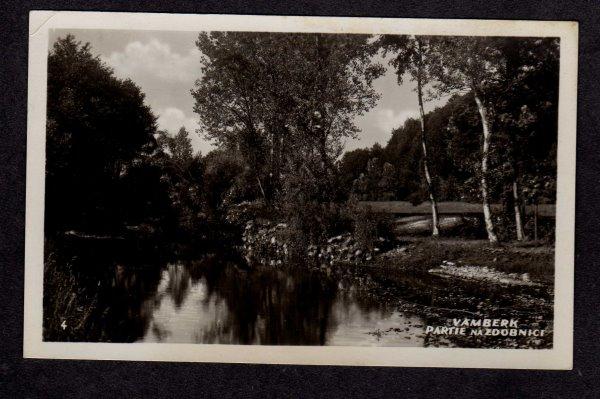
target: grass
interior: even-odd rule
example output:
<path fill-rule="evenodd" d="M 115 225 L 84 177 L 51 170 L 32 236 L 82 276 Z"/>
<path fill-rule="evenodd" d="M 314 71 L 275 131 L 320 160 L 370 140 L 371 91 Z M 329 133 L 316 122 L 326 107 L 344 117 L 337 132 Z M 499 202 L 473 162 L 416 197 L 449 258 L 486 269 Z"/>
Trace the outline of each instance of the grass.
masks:
<path fill-rule="evenodd" d="M 412 215 L 422 214 L 427 215 L 431 215 L 431 205 L 427 202 L 416 205 L 406 201 L 361 201 L 360 205 L 369 207 L 376 212 Z M 438 202 L 438 212 L 441 214 L 454 214 L 458 215 L 475 214 L 483 214 L 482 204 L 476 203 L 471 203 L 455 201 Z M 555 204 L 540 204 L 538 207 L 538 217 L 555 217 Z M 493 212 L 502 212 L 504 208 L 502 204 L 491 204 L 491 208 Z M 534 208 L 531 204 L 525 207 L 525 215 L 533 214 Z"/>
<path fill-rule="evenodd" d="M 416 237 L 401 237 L 399 245 L 405 247 L 406 251 L 387 258 L 378 258 L 376 266 L 393 270 L 406 270 L 425 271 L 437 267 L 444 261 L 450 261 L 460 265 L 484 266 L 508 273 L 529 273 L 532 279 L 545 283 L 552 284 L 554 277 L 554 248 L 548 245 L 541 245 L 514 243 L 510 243 L 494 246 L 490 245 L 486 240 L 472 240 L 445 238 Z"/>

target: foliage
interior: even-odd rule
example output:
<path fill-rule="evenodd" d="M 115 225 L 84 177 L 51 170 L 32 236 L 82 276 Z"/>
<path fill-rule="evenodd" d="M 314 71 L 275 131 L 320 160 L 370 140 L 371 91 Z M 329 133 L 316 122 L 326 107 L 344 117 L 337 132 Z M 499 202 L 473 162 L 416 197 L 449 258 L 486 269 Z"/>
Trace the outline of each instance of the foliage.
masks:
<path fill-rule="evenodd" d="M 390 65 L 394 66 L 399 84 L 402 84 L 405 76 L 408 75 L 410 79 L 416 81 L 419 85 L 424 86 L 428 84 L 432 79 L 429 70 L 429 66 L 437 55 L 436 48 L 430 45 L 430 38 L 426 36 L 388 35 L 381 35 L 373 45 L 376 49 L 383 48 L 384 56 L 391 55 Z"/>
<path fill-rule="evenodd" d="M 355 196 L 352 196 L 345 205 L 344 210 L 344 215 L 346 219 L 350 221 L 351 231 L 359 247 L 372 252 L 376 246 L 381 246 L 381 243 L 377 243 L 382 239 L 393 239 L 393 216 L 389 214 L 376 212 L 368 206 L 360 205 Z"/>
<path fill-rule="evenodd" d="M 430 138 L 428 145 L 431 156 L 430 168 L 435 179 L 440 201 L 457 201 L 480 202 L 479 182 L 481 142 L 481 123 L 471 93 L 453 95 L 444 106 L 429 112 L 426 116 Z M 519 140 L 517 144 L 523 194 L 527 202 L 532 203 L 534 196 L 539 195 L 540 203 L 553 203 L 555 195 L 556 165 L 557 112 L 555 91 L 558 87 L 558 64 L 544 64 L 547 70 L 532 70 L 528 79 L 538 87 L 543 83 L 548 90 L 535 90 L 532 83 L 522 90 L 532 90 L 531 98 L 515 96 L 501 101 L 512 100 L 519 109 L 523 109 L 523 114 L 519 113 Z M 411 200 L 417 203 L 427 200 L 426 191 L 419 172 L 422 157 L 419 140 L 419 125 L 417 120 L 409 119 L 402 126 L 394 130 L 384 148 L 378 147 L 359 149 L 348 152 L 341 158 L 339 168 L 342 182 L 353 182 L 366 172 L 369 159 L 377 157 L 381 163 L 389 162 L 397 172 L 394 200 Z M 506 149 L 511 147 L 510 139 L 501 127 L 503 122 L 497 119 L 495 125 L 499 131 L 492 144 L 490 162 L 498 177 L 491 189 L 491 197 L 496 203 L 504 200 L 506 187 L 510 180 L 512 168 L 508 162 L 512 153 Z M 535 103 L 536 116 L 527 116 Z M 537 183 L 537 195 L 531 195 Z M 372 200 L 383 200 L 383 198 L 373 196 Z M 352 183 L 345 183 L 345 187 L 352 187 Z"/>
<path fill-rule="evenodd" d="M 227 151 L 219 150 L 215 150 L 207 154 L 203 160 L 205 166 L 203 178 L 203 191 L 205 198 L 206 209 L 211 219 L 217 221 L 222 218 L 225 206 L 237 203 L 239 199 L 243 199 L 245 172 L 244 165 L 239 157 Z"/>
<path fill-rule="evenodd" d="M 348 200 L 406 200 L 417 204 L 428 199 L 428 185 L 421 173 L 423 162 L 420 120 L 410 119 L 392 131 L 388 143 L 343 153 L 343 141 L 359 132 L 354 119 L 372 108 L 379 97 L 371 83 L 384 72 L 373 56 L 381 48 L 390 55 L 400 83 L 406 78 L 419 81 L 431 97 L 452 94 L 445 105 L 426 114 L 428 167 L 433 180 L 430 186 L 437 201 L 481 201 L 481 119 L 473 97 L 482 97 L 494 132 L 489 151 L 489 198 L 507 206 L 501 222 L 510 231 L 513 205 L 512 182 L 517 180 L 523 205 L 555 202 L 558 86 L 558 39 L 382 36 L 375 39 L 362 35 L 213 32 L 200 34 L 196 44 L 202 53 L 201 74 L 192 90 L 203 133 L 218 142 L 218 149 L 205 155 L 194 153 L 188 133 L 183 127 L 176 134 L 156 130 L 155 117 L 144 103 L 144 95 L 132 81 L 116 79 L 111 70 L 92 54 L 89 44 L 82 45 L 71 36 L 56 41 L 48 57 L 47 186 L 47 231 L 72 230 L 118 231 L 130 225 L 153 224 L 167 231 L 200 237 L 227 221 L 242 220 L 250 214 L 282 219 L 305 241 L 315 243 L 349 228 L 365 238 L 379 234 L 383 225 L 370 214 L 343 204 Z M 232 208 L 244 203 L 253 204 L 252 211 Z"/>
<path fill-rule="evenodd" d="M 127 215 L 141 204 L 129 204 L 131 208 L 124 209 L 127 202 L 123 200 L 128 193 L 122 182 L 139 164 L 143 163 L 156 146 L 153 136 L 155 132 L 155 118 L 149 107 L 144 104 L 144 95 L 131 80 L 121 80 L 114 77 L 112 71 L 91 53 L 90 45 L 77 42 L 73 36 L 69 35 L 56 41 L 48 57 L 46 168 L 46 231 L 50 233 L 57 230 L 70 228 L 103 230 L 112 229 L 124 222 L 122 216 Z M 156 185 L 146 186 L 145 190 L 152 191 Z"/>
<path fill-rule="evenodd" d="M 392 164 L 388 162 L 383 162 L 379 157 L 373 157 L 368 160 L 364 173 L 362 173 L 352 182 L 352 194 L 363 200 L 391 200 L 395 197 L 394 192 L 397 184 L 397 172 Z"/>
<path fill-rule="evenodd" d="M 375 104 L 377 95 L 371 86 L 373 80 L 382 73 L 382 68 L 371 60 L 367 36 L 346 35 L 213 32 L 200 34 L 196 44 L 203 54 L 202 75 L 192 92 L 196 100 L 195 111 L 200 115 L 202 127 L 208 136 L 215 139 L 225 149 L 239 153 L 261 193 L 269 203 L 277 196 L 288 177 L 299 172 L 326 177 L 332 173 L 334 160 L 341 154 L 341 139 L 353 136 L 358 130 L 354 123 L 354 117 L 365 112 Z"/>
<path fill-rule="evenodd" d="M 168 188 L 171 211 L 174 215 L 173 230 L 193 235 L 198 230 L 205 227 L 207 217 L 204 208 L 205 199 L 203 190 L 204 174 L 204 165 L 201 154 L 194 154 L 188 132 L 182 126 L 176 135 L 171 136 L 167 131 L 159 131 L 157 139 L 159 147 L 153 158 L 154 163 L 161 169 L 161 180 Z"/>

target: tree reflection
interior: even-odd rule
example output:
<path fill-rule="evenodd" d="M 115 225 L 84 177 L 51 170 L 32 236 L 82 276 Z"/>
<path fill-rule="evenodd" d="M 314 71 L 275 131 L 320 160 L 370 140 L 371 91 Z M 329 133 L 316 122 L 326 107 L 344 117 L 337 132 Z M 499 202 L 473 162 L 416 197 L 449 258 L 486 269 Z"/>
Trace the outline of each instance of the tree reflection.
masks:
<path fill-rule="evenodd" d="M 167 293 L 171 295 L 176 308 L 180 308 L 188 293 L 190 282 L 190 275 L 187 269 L 179 264 L 169 264 L 167 266 L 168 280 Z"/>
<path fill-rule="evenodd" d="M 206 343 L 229 343 L 281 345 L 323 345 L 326 341 L 326 334 L 331 323 L 330 316 L 332 303 L 336 295 L 337 285 L 331 280 L 315 273 L 295 273 L 289 270 L 262 269 L 249 272 L 229 261 L 221 263 L 212 258 L 200 263 L 194 263 L 189 266 L 194 279 L 205 281 L 208 294 L 204 300 L 205 304 L 212 302 L 227 307 L 225 315 L 215 311 L 215 322 L 198 337 L 199 342 Z"/>
<path fill-rule="evenodd" d="M 138 255 L 123 256 L 118 252 L 94 251 L 65 252 L 61 260 L 55 260 L 61 272 L 57 274 L 47 273 L 50 294 L 45 297 L 45 339 L 58 341 L 133 342 L 138 340 L 232 344 L 295 345 L 325 345 L 338 328 L 338 324 L 352 322 L 352 317 L 368 317 L 371 311 L 383 312 L 381 298 L 368 298 L 357 286 L 373 284 L 362 280 L 357 284 L 356 277 L 342 277 L 316 271 L 298 270 L 290 268 L 249 267 L 243 259 L 227 254 L 205 255 L 196 260 L 176 262 L 149 258 L 142 262 Z M 63 290 L 54 290 L 58 279 L 62 284 Z M 66 319 L 67 328 L 63 329 L 59 325 Z"/>

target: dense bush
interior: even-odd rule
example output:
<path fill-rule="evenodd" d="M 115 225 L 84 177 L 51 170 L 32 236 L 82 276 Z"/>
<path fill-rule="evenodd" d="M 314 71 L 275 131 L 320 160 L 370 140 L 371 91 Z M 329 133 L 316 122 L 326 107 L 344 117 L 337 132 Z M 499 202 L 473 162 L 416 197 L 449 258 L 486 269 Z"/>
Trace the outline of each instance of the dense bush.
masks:
<path fill-rule="evenodd" d="M 392 223 L 393 219 L 392 215 L 374 212 L 370 207 L 361 205 L 357 202 L 355 198 L 351 198 L 345 205 L 344 210 L 345 218 L 351 220 L 351 231 L 359 246 L 370 251 L 375 247 L 375 243 L 381 239 L 379 238 L 389 239 L 393 237 L 393 230 Z"/>

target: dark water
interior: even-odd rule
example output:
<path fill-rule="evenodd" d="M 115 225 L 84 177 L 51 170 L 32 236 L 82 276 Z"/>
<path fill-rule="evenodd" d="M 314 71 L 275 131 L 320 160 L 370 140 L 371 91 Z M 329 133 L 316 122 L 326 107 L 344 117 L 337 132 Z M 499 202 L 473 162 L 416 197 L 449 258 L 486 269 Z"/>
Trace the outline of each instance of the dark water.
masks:
<path fill-rule="evenodd" d="M 242 271 L 230 264 L 223 268 L 214 269 L 204 264 L 188 264 L 181 262 L 168 264 L 162 272 L 160 282 L 154 294 L 142 305 L 149 316 L 147 327 L 138 342 L 179 342 L 233 344 L 344 345 L 399 345 L 416 344 L 400 335 L 377 336 L 369 332 L 396 327 L 409 328 L 410 335 L 414 335 L 415 326 L 420 324 L 418 319 L 407 317 L 374 301 L 361 300 L 360 288 L 355 285 L 345 285 L 343 281 L 316 273 L 309 274 L 269 269 Z"/>
<path fill-rule="evenodd" d="M 291 269 L 251 268 L 241 259 L 222 255 L 205 255 L 196 259 L 140 262 L 113 259 L 109 256 L 78 256 L 73 263 L 70 273 L 75 275 L 75 284 L 70 290 L 77 293 L 75 302 L 63 300 L 69 306 L 56 314 L 50 311 L 52 305 L 45 306 L 46 340 L 86 341 L 290 345 L 343 345 L 420 346 L 424 323 L 420 318 L 403 313 L 369 295 L 359 280 L 313 271 Z M 402 333 L 386 334 L 377 332 L 396 329 Z"/>

